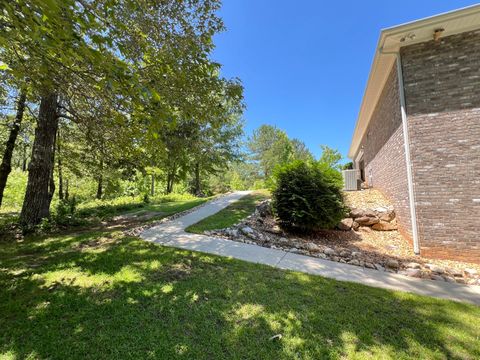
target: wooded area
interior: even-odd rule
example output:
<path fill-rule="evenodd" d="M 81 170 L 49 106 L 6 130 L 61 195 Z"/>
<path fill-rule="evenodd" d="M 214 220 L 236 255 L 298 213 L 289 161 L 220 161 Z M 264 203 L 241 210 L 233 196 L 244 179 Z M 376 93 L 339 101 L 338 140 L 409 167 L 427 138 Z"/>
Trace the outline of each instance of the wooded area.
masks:
<path fill-rule="evenodd" d="M 0 21 L 3 30 L 0 39 L 0 106 L 2 162 L 0 166 L 0 205 L 3 211 L 19 212 L 19 223 L 27 231 L 51 216 L 52 204 L 73 209 L 76 203 L 94 199 L 110 199 L 123 196 L 149 197 L 176 192 L 204 196 L 236 189 L 265 188 L 275 167 L 296 159 L 310 160 L 314 157 L 300 140 L 288 138 L 287 134 L 274 126 L 262 125 L 249 139 L 244 139 L 242 114 L 245 108 L 241 80 L 221 77 L 221 65 L 212 60 L 213 36 L 225 29 L 217 13 L 221 2 L 216 0 L 168 1 L 157 2 L 126 0 L 112 1 L 68 0 L 33 1 L 17 0 L 1 4 Z"/>
<path fill-rule="evenodd" d="M 0 19 L 3 34 L 0 39 L 3 136 L 4 140 L 3 159 L 0 169 L 0 197 L 3 193 L 11 167 L 29 171 L 20 221 L 26 227 L 34 226 L 50 214 L 50 206 L 55 193 L 61 201 L 69 199 L 75 179 L 92 178 L 96 183 L 96 198 L 102 198 L 109 192 L 113 194 L 116 181 L 150 177 L 150 192 L 154 194 L 156 178 L 165 178 L 165 193 L 173 192 L 175 182 L 186 179 L 186 174 L 194 174 L 192 193 L 201 193 L 201 177 L 215 172 L 238 155 L 238 138 L 241 133 L 241 117 L 243 106 L 242 87 L 238 79 L 226 79 L 219 76 L 220 65 L 210 59 L 213 35 L 223 30 L 223 24 L 216 14 L 220 2 L 207 0 L 182 2 L 106 1 L 18 1 L 2 3 Z"/>

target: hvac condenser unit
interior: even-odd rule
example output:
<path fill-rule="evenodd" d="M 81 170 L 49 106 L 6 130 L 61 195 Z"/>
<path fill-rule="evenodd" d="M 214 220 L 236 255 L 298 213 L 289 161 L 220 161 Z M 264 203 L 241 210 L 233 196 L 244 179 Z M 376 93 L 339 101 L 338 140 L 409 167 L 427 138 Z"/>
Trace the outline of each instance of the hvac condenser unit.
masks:
<path fill-rule="evenodd" d="M 358 190 L 358 171 L 354 169 L 350 170 L 344 170 L 342 171 L 344 184 L 344 190 L 349 191 L 354 191 Z"/>

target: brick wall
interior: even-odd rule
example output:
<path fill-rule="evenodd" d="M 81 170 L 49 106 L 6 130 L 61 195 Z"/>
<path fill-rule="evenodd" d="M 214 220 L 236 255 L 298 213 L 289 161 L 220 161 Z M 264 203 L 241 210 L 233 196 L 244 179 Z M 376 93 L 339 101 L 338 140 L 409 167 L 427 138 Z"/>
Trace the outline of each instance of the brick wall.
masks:
<path fill-rule="evenodd" d="M 414 182 L 415 197 L 421 250 L 422 255 L 431 257 L 455 259 L 480 263 L 480 231 L 479 227 L 480 211 L 480 30 L 443 38 L 437 42 L 431 41 L 402 48 L 401 52 L 404 77 Z"/>
<path fill-rule="evenodd" d="M 407 239 L 411 240 L 411 228 L 406 167 L 404 148 L 404 142 L 398 90 L 396 64 L 392 69 L 371 118 L 369 125 L 359 147 L 363 148 L 365 165 L 365 175 L 367 183 L 383 192 L 392 202 L 395 208 L 400 229 Z"/>

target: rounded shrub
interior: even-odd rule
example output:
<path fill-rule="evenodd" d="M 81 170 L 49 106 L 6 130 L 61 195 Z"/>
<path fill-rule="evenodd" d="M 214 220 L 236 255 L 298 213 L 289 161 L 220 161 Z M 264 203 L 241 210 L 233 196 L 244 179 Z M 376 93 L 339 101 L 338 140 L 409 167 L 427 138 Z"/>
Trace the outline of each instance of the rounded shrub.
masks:
<path fill-rule="evenodd" d="M 341 190 L 342 186 L 342 180 L 339 172 L 323 164 L 300 161 L 296 161 L 276 169 L 274 173 L 274 185 L 272 191 L 272 204 L 275 214 L 279 220 L 279 224 L 283 229 L 308 231 L 335 227 L 344 216 L 346 211 Z"/>

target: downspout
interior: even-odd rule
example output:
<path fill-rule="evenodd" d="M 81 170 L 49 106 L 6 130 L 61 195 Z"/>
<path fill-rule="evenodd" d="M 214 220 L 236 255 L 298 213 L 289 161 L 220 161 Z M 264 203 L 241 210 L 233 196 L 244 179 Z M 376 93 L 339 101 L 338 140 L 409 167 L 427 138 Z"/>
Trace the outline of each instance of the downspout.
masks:
<path fill-rule="evenodd" d="M 387 55 L 395 55 L 397 67 L 397 76 L 399 87 L 400 106 L 404 139 L 404 146 L 406 161 L 407 179 L 409 198 L 409 203 L 412 226 L 412 231 L 414 250 L 414 254 L 419 255 L 420 253 L 416 208 L 414 194 L 414 190 L 412 168 L 410 152 L 410 147 L 408 127 L 406 109 L 406 105 L 404 88 L 403 77 L 403 72 L 401 62 L 401 57 L 399 51 L 387 52 L 383 51 L 383 48 L 379 48 L 379 53 Z"/>

